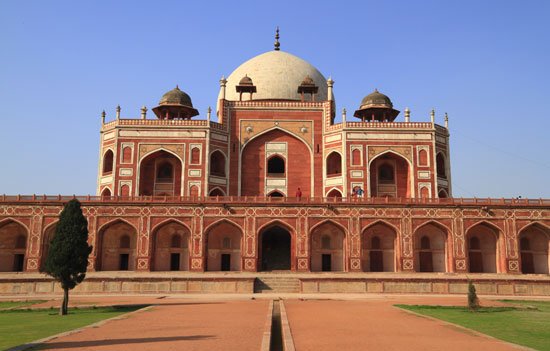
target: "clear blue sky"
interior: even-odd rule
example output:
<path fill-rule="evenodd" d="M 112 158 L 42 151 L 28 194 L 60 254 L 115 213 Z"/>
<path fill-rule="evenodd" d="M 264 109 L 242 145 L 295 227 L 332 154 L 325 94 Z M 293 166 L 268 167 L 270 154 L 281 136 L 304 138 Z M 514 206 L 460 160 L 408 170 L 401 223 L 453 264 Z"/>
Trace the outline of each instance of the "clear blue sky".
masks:
<path fill-rule="evenodd" d="M 116 105 L 122 105 L 122 117 L 138 118 L 140 106 L 154 107 L 163 93 L 177 85 L 190 94 L 203 119 L 208 106 L 215 106 L 220 76 L 226 75 L 247 59 L 272 49 L 274 27 L 281 26 L 281 48 L 312 63 L 326 76 L 334 78 L 337 109 L 355 110 L 363 96 L 377 88 L 391 97 L 397 109 L 411 108 L 413 121 L 428 121 L 431 108 L 436 108 L 438 122 L 442 125 L 443 113 L 449 112 L 451 136 L 451 157 L 454 197 L 550 197 L 550 1 L 272 1 L 259 3 L 254 1 L 29 1 L 1 0 L 0 5 L 0 151 L 0 193 L 13 194 L 94 194 L 96 185 L 100 116 L 104 108 L 112 119 Z"/>

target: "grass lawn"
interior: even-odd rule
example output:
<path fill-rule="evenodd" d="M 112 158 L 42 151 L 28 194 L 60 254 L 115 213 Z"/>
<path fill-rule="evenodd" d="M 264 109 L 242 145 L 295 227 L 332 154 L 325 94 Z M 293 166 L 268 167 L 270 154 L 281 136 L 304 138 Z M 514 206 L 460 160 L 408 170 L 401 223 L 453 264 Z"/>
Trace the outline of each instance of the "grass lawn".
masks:
<path fill-rule="evenodd" d="M 47 301 L 45 300 L 29 300 L 27 301 L 0 301 L 0 310 L 5 309 L 12 308 L 16 308 L 29 306 L 35 304 L 41 303 Z"/>
<path fill-rule="evenodd" d="M 469 328 L 502 340 L 540 350 L 550 350 L 550 301 L 536 301 L 502 300 L 517 307 L 482 307 L 478 312 L 471 312 L 465 307 L 459 307 L 412 305 L 395 305 L 398 307 L 424 315 L 433 317 Z"/>
<path fill-rule="evenodd" d="M 2 350 L 63 332 L 78 328 L 106 319 L 139 309 L 143 306 L 131 306 L 127 307 L 105 307 L 77 309 L 70 307 L 68 316 L 58 316 L 58 309 L 24 310 L 6 310 L 0 311 L 0 350 Z"/>

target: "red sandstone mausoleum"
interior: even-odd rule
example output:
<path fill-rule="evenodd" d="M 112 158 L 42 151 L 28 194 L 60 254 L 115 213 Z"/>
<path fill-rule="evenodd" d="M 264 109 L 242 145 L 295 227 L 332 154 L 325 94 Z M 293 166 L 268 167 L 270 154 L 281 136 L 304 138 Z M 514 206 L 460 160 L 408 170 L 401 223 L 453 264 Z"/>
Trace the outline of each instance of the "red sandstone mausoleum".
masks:
<path fill-rule="evenodd" d="M 122 118 L 120 106 L 113 121 L 106 121 L 105 111 L 102 115 L 96 196 L 78 196 L 89 224 L 89 242 L 93 247 L 88 271 L 107 271 L 101 277 L 115 281 L 119 273 L 130 280 L 132 274 L 119 271 L 229 271 L 252 272 L 268 271 L 313 272 L 446 272 L 445 279 L 476 277 L 476 273 L 500 273 L 507 279 L 521 279 L 531 294 L 550 294 L 549 279 L 550 199 L 453 199 L 447 115 L 442 126 L 436 123 L 434 110 L 430 122 L 412 122 L 409 109 L 396 110 L 391 99 L 377 90 L 365 96 L 353 114 L 342 111 L 342 122 L 335 123 L 336 105 L 332 82 L 306 61 L 280 50 L 277 42 L 275 49 L 246 61 L 226 78 L 221 78 L 215 117 L 209 107 L 206 119 L 198 119 L 190 97 L 177 86 L 162 96 L 151 117 L 143 106 L 140 118 Z M 69 196 L 0 196 L 0 272 L 25 272 L 0 279 L 33 280 L 43 263 L 61 210 Z M 307 280 L 322 291 L 319 275 L 306 275 L 301 288 L 305 292 Z M 427 283 L 442 278 L 441 274 L 421 275 Z M 497 275 L 480 275 L 489 281 L 500 282 Z M 386 283 L 403 275 L 384 274 Z M 352 276 L 368 281 L 369 273 Z M 507 292 L 519 293 L 515 282 Z M 140 275 L 153 281 L 156 275 Z M 412 274 L 402 279 L 415 280 Z"/>

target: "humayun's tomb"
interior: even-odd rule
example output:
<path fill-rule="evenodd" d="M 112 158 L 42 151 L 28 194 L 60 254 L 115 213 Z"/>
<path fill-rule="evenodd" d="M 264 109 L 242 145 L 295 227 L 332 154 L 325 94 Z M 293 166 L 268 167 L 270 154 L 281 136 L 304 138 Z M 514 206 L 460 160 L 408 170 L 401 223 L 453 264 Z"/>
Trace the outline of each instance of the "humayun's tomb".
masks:
<path fill-rule="evenodd" d="M 145 106 L 139 118 L 122 118 L 120 106 L 110 122 L 102 115 L 96 196 L 78 196 L 89 224 L 89 242 L 93 247 L 86 281 L 75 289 L 76 293 L 195 292 L 251 292 L 255 291 L 465 293 L 467 278 L 476 281 L 480 293 L 515 295 L 550 295 L 549 257 L 550 225 L 550 199 L 453 199 L 448 121 L 446 114 L 440 126 L 433 110 L 430 122 L 412 122 L 410 110 L 404 109 L 402 120 L 389 97 L 376 90 L 366 95 L 352 114 L 342 110 L 342 122 L 335 123 L 336 107 L 332 80 L 324 77 L 313 65 L 280 49 L 276 40 L 275 49 L 252 58 L 220 80 L 216 111 L 209 108 L 205 119 L 198 119 L 190 97 L 178 86 L 164 94 L 148 116 Z M 61 208 L 72 196 L 0 195 L 0 294 L 53 293 L 60 288 L 41 271 Z"/>

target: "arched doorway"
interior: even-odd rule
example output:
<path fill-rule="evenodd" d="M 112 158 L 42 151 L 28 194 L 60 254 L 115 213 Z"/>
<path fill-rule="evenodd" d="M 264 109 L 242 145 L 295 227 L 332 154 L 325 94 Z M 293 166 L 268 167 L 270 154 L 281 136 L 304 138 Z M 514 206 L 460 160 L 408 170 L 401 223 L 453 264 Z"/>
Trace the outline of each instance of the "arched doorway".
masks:
<path fill-rule="evenodd" d="M 117 221 L 102 228 L 99 235 L 101 252 L 97 257 L 100 257 L 99 270 L 104 271 L 123 271 L 127 270 L 131 271 L 136 269 L 136 258 L 137 234 L 135 229 L 127 223 L 122 221 Z"/>
<path fill-rule="evenodd" d="M 206 271 L 241 271 L 241 249 L 242 231 L 235 225 L 227 221 L 223 221 L 208 230 L 206 248 L 207 254 Z"/>
<path fill-rule="evenodd" d="M 469 267 L 469 272 L 474 273 L 497 273 L 497 246 L 499 234 L 496 229 L 484 223 L 480 223 L 469 229 L 466 236 L 467 240 L 467 247 Z"/>
<path fill-rule="evenodd" d="M 157 271 L 185 271 L 189 270 L 189 251 L 190 231 L 183 225 L 175 221 L 171 221 L 161 225 L 153 232 L 153 249 L 154 255 L 152 265 L 152 270 Z"/>
<path fill-rule="evenodd" d="M 15 221 L 8 221 L 0 224 L 0 272 L 21 272 L 25 270 L 25 259 L 27 243 L 27 231 L 22 225 Z"/>
<path fill-rule="evenodd" d="M 447 270 L 446 260 L 447 232 L 440 226 L 429 223 L 417 229 L 414 236 L 415 270 L 419 272 L 446 272 Z"/>
<path fill-rule="evenodd" d="M 345 233 L 341 228 L 333 223 L 327 222 L 313 229 L 311 233 L 311 253 L 310 257 L 311 261 L 311 271 L 315 272 L 326 271 L 345 271 L 344 256 L 344 243 Z"/>
<path fill-rule="evenodd" d="M 535 224 L 527 227 L 520 232 L 519 237 L 519 241 L 521 264 L 521 272 L 525 274 L 549 274 L 549 258 L 548 254 L 549 250 L 549 243 L 550 232 L 549 230 L 537 224 Z"/>
<path fill-rule="evenodd" d="M 332 189 L 327 195 L 328 198 L 340 198 L 342 197 L 342 193 L 337 189 Z"/>
<path fill-rule="evenodd" d="M 225 177 L 225 167 L 226 169 L 225 162 L 225 157 L 224 155 L 221 151 L 217 150 L 211 154 L 210 159 L 210 171 L 211 175 L 221 177 Z"/>
<path fill-rule="evenodd" d="M 278 225 L 274 225 L 263 230 L 260 234 L 259 247 L 260 245 L 260 267 L 262 271 L 285 270 L 291 270 L 291 233 L 285 228 Z"/>
<path fill-rule="evenodd" d="M 172 196 L 181 194 L 181 188 L 182 168 L 181 161 L 175 155 L 163 150 L 160 150 L 145 157 L 140 163 L 139 186 L 139 195 L 146 195 L 161 196 L 163 195 Z"/>
<path fill-rule="evenodd" d="M 369 168 L 370 174 L 370 192 L 372 197 L 401 197 L 399 198 L 411 197 L 409 170 L 409 164 L 406 159 L 392 152 L 387 152 L 375 158 L 371 163 Z"/>
<path fill-rule="evenodd" d="M 362 235 L 362 250 L 361 254 L 362 260 L 362 270 L 368 272 L 393 272 L 396 270 L 395 247 L 395 243 L 397 236 L 396 231 L 390 226 L 384 223 L 376 223 L 365 230 Z"/>

